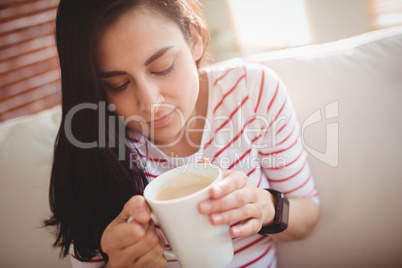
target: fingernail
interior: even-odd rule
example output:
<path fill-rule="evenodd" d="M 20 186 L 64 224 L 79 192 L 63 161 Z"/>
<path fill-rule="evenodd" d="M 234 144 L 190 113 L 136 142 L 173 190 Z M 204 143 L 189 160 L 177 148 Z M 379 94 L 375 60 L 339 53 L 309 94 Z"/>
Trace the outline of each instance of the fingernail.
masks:
<path fill-rule="evenodd" d="M 208 158 L 204 157 L 197 162 L 199 163 L 208 163 L 209 162 Z"/>
<path fill-rule="evenodd" d="M 201 208 L 203 212 L 207 213 L 212 209 L 212 205 L 209 203 L 206 203 L 202 204 Z"/>
<path fill-rule="evenodd" d="M 220 186 L 216 186 L 215 185 L 214 190 L 216 196 L 220 196 L 222 192 L 222 190 Z"/>
<path fill-rule="evenodd" d="M 217 224 L 221 223 L 222 219 L 222 216 L 219 214 L 215 214 L 213 215 L 212 216 L 213 221 L 216 225 Z"/>
<path fill-rule="evenodd" d="M 231 230 L 232 236 L 236 237 L 237 236 L 238 236 L 240 231 L 238 227 L 232 227 Z"/>
<path fill-rule="evenodd" d="M 147 215 L 146 216 L 146 211 L 143 209 L 141 208 L 139 209 L 135 212 L 136 218 L 141 219 L 145 218 Z"/>

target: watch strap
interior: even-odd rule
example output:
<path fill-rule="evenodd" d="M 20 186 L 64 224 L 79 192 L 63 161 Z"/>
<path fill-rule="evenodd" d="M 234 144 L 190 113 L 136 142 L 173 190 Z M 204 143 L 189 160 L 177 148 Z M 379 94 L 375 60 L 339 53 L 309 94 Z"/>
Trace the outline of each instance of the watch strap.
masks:
<path fill-rule="evenodd" d="M 274 221 L 273 223 L 266 226 L 263 226 L 259 232 L 258 233 L 265 236 L 268 234 L 273 234 L 277 233 L 282 232 L 287 229 L 288 224 L 289 208 L 289 202 L 287 198 L 284 194 L 279 191 L 272 189 L 265 189 L 273 195 L 275 199 L 275 212 Z"/>

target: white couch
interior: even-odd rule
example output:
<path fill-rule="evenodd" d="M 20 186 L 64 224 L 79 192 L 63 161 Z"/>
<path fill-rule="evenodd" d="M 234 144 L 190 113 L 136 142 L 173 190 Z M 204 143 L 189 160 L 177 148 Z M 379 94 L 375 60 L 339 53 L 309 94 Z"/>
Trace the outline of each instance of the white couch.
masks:
<path fill-rule="evenodd" d="M 265 64 L 278 73 L 287 86 L 298 116 L 303 133 L 303 141 L 310 155 L 310 161 L 320 195 L 322 209 L 320 221 L 311 235 L 306 240 L 279 244 L 279 267 L 402 267 L 402 202 L 399 195 L 402 188 L 402 108 L 402 27 L 369 33 L 337 42 L 251 56 L 245 60 Z M 69 267 L 69 260 L 58 260 L 58 251 L 51 248 L 52 236 L 41 225 L 41 221 L 49 215 L 47 196 L 53 145 L 59 122 L 60 108 L 56 107 L 40 113 L 7 121 L 0 125 L 0 267 Z"/>

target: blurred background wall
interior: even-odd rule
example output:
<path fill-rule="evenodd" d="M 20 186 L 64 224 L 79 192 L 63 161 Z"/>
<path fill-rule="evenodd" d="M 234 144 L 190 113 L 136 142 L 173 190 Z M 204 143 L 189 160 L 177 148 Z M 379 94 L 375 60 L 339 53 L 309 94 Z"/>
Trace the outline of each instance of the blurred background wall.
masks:
<path fill-rule="evenodd" d="M 402 24 L 402 0 L 213 0 L 200 0 L 204 7 L 205 15 L 211 31 L 211 42 L 208 50 L 212 57 L 211 62 L 219 61 L 252 53 L 264 52 L 299 46 L 333 41 L 381 28 Z M 0 0 L 0 122 L 19 116 L 40 111 L 60 103 L 60 77 L 56 49 L 54 43 L 54 24 L 58 0 Z"/>
<path fill-rule="evenodd" d="M 246 0 L 200 0 L 204 7 L 206 17 L 212 36 L 209 50 L 215 61 L 223 60 L 235 56 L 240 56 L 254 53 L 271 51 L 286 48 L 334 41 L 360 34 L 373 30 L 390 27 L 402 24 L 402 0 Z M 244 36 L 254 41 L 252 43 L 242 39 L 240 26 L 246 25 L 244 31 L 253 33 Z M 262 39 L 265 44 L 261 43 Z"/>
<path fill-rule="evenodd" d="M 54 43 L 54 24 L 56 11 L 58 0 L 0 0 L 0 122 L 21 115 L 33 113 L 54 106 L 60 102 L 60 82 L 57 56 L 57 52 Z"/>

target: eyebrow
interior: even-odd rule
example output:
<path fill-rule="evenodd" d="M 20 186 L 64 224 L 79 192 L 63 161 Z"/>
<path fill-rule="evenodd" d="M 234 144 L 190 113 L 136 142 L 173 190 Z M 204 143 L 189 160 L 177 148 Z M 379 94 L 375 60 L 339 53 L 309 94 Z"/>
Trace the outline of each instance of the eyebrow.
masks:
<path fill-rule="evenodd" d="M 157 51 L 150 57 L 145 61 L 144 65 L 147 66 L 151 64 L 152 62 L 161 57 L 170 49 L 172 48 L 172 46 L 168 46 L 163 48 L 162 48 Z M 98 75 L 103 78 L 110 78 L 116 76 L 127 75 L 127 72 L 121 71 L 112 71 L 110 72 L 100 72 Z"/>
<path fill-rule="evenodd" d="M 102 78 L 108 78 L 116 76 L 127 75 L 127 73 L 122 71 L 112 71 L 110 72 L 100 72 L 98 75 Z"/>
<path fill-rule="evenodd" d="M 150 57 L 149 58 L 144 64 L 146 66 L 147 66 L 157 59 L 164 55 L 168 50 L 172 48 L 172 46 L 168 46 L 163 48 L 162 48 L 157 51 Z"/>

